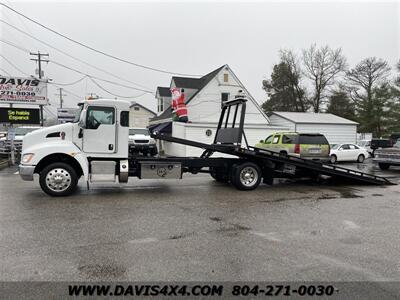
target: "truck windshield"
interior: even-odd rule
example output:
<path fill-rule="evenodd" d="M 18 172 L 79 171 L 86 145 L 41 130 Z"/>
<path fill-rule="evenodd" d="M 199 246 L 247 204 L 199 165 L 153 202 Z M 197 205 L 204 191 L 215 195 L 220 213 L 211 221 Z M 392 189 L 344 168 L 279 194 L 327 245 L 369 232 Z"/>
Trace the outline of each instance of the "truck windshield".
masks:
<path fill-rule="evenodd" d="M 77 123 L 79 122 L 81 113 L 83 109 L 83 102 L 82 104 L 78 104 L 78 108 L 75 114 L 75 115 L 73 123 Z"/>
<path fill-rule="evenodd" d="M 146 135 L 150 135 L 149 132 L 149 130 L 147 129 L 129 129 L 129 135 L 139 135 L 137 134 Z"/>

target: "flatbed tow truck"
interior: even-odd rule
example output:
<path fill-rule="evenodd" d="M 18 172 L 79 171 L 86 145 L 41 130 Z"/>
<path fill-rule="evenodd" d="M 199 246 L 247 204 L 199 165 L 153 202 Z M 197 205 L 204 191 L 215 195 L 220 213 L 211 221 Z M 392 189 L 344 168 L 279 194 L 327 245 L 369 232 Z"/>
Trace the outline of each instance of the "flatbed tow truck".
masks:
<path fill-rule="evenodd" d="M 244 131 L 246 104 L 245 96 L 239 95 L 223 104 L 213 144 L 207 144 L 175 137 L 158 132 L 158 128 L 152 129 L 152 138 L 203 149 L 204 151 L 200 157 L 147 157 L 133 156 L 128 153 L 129 117 L 129 103 L 121 100 L 88 100 L 81 103 L 76 122 L 58 125 L 42 129 L 29 134 L 24 138 L 21 163 L 19 167 L 20 177 L 25 180 L 33 180 L 33 173 L 39 174 L 39 182 L 43 191 L 52 196 L 65 196 L 73 193 L 80 177 L 83 177 L 87 184 L 97 182 L 112 182 L 127 183 L 129 177 L 137 177 L 141 179 L 181 179 L 184 173 L 209 173 L 215 180 L 230 183 L 240 190 L 252 190 L 258 187 L 261 181 L 267 184 L 272 184 L 274 178 L 318 177 L 322 175 L 374 185 L 389 185 L 394 184 L 386 178 L 315 161 L 303 159 L 295 156 L 283 156 L 275 152 L 249 146 Z M 211 157 L 215 153 L 221 153 L 230 157 Z M 241 146 L 244 139 L 245 146 Z"/>

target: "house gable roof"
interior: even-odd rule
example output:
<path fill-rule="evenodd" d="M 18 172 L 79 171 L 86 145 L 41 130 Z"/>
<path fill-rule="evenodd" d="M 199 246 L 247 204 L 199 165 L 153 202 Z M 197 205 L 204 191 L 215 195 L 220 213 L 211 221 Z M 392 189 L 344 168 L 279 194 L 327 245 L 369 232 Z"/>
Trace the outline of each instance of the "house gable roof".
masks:
<path fill-rule="evenodd" d="M 152 114 L 155 115 L 157 114 L 148 108 L 136 102 L 131 102 L 130 107 L 131 108 L 135 106 L 138 106 L 145 110 L 146 110 Z"/>
<path fill-rule="evenodd" d="M 171 92 L 169 87 L 157 87 L 157 91 L 161 97 L 171 97 Z"/>
<path fill-rule="evenodd" d="M 201 86 L 201 82 L 203 77 L 201 78 L 182 77 L 179 77 L 173 76 L 171 81 L 173 81 L 174 82 L 176 87 L 181 88 L 195 89 L 199 89 Z"/>
<path fill-rule="evenodd" d="M 301 112 L 272 112 L 272 114 L 293 122 L 297 123 L 326 124 L 342 124 L 357 125 L 358 123 L 338 116 L 333 114 L 327 113 L 323 113 Z"/>
<path fill-rule="evenodd" d="M 192 86 L 196 85 L 198 90 L 188 99 L 186 100 L 186 104 L 190 102 L 211 80 L 227 65 L 224 65 L 207 74 L 200 78 L 177 77 L 173 77 L 172 81 L 173 80 L 177 78 L 179 78 L 178 80 L 181 84 L 185 83 L 192 84 L 191 87 Z M 170 106 L 166 109 L 165 109 L 163 113 L 151 119 L 151 121 L 154 121 L 166 119 L 171 117 L 171 113 Z M 175 82 L 176 86 L 182 88 L 192 88 L 189 86 L 179 86 L 175 80 Z M 194 79 L 195 81 L 192 80 Z"/>

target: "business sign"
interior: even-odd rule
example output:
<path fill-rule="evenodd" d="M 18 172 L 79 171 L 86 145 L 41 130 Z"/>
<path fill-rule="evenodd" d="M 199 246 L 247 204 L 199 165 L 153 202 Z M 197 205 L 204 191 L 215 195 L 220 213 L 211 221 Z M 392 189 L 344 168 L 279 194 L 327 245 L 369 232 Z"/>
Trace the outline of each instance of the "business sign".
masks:
<path fill-rule="evenodd" d="M 39 109 L 34 109 L 12 108 L 6 108 L 2 107 L 1 109 L 0 107 L 0 123 L 21 124 L 40 124 L 40 116 Z"/>
<path fill-rule="evenodd" d="M 32 78 L 8 77 L 0 76 L 0 103 L 24 104 L 37 105 L 47 105 L 47 82 Z"/>
<path fill-rule="evenodd" d="M 76 108 L 58 108 L 57 111 L 58 122 L 60 123 L 64 123 L 73 122 L 78 109 Z"/>

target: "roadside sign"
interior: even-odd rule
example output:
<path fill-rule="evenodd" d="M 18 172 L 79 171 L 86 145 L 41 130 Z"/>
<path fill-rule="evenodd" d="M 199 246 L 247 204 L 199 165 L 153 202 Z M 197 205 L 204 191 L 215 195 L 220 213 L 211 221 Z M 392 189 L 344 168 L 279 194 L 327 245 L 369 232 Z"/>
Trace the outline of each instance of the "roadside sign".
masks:
<path fill-rule="evenodd" d="M 40 116 L 39 109 L 35 109 L 13 108 L 7 108 L 1 107 L 0 110 L 0 123 L 19 124 L 40 124 Z"/>
<path fill-rule="evenodd" d="M 11 77 L 0 76 L 0 103 L 17 104 L 42 105 L 47 105 L 47 82 L 35 78 L 31 78 Z"/>
<path fill-rule="evenodd" d="M 15 139 L 15 128 L 11 127 L 9 128 L 8 129 L 8 138 L 11 142 L 12 141 Z"/>

